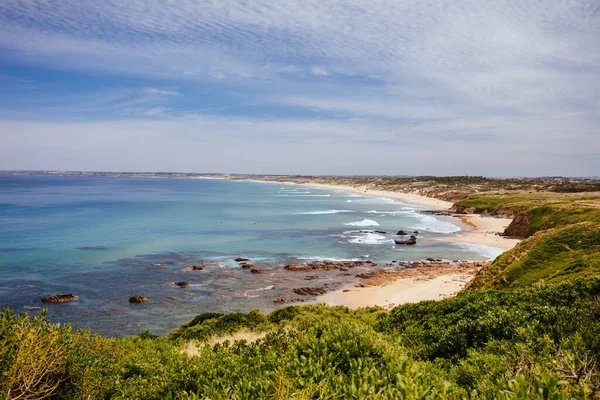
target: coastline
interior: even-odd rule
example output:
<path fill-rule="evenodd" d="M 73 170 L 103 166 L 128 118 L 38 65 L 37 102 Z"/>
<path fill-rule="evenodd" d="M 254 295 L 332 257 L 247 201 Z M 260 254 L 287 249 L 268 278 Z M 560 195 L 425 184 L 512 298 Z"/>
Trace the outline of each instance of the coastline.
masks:
<path fill-rule="evenodd" d="M 511 218 L 500 218 L 476 214 L 455 215 L 453 216 L 461 219 L 463 223 L 474 228 L 467 230 L 462 230 L 458 237 L 449 237 L 440 240 L 452 243 L 464 243 L 478 245 L 484 245 L 498 248 L 505 251 L 511 249 L 517 245 L 520 241 L 519 239 L 507 238 L 500 235 L 511 222 Z M 263 180 L 250 180 L 257 182 L 264 182 L 297 185 L 330 190 L 340 190 L 368 196 L 383 197 L 392 199 L 411 204 L 429 207 L 437 211 L 444 211 L 450 209 L 454 203 L 413 193 L 405 193 L 380 190 L 372 190 L 362 186 L 336 185 L 332 184 L 287 182 Z"/>
<path fill-rule="evenodd" d="M 355 308 L 378 306 L 386 308 L 392 308 L 398 305 L 408 303 L 414 303 L 427 300 L 439 300 L 453 296 L 460 292 L 476 274 L 478 269 L 468 271 L 457 269 L 455 271 L 439 273 L 435 276 L 401 277 L 393 277 L 383 284 L 365 287 L 348 286 L 322 295 L 315 299 L 314 303 L 325 304 L 332 306 L 340 305 Z M 439 239 L 446 242 L 490 246 L 507 251 L 516 246 L 521 240 L 508 238 L 500 235 L 513 219 L 507 218 L 498 218 L 491 216 L 484 216 L 477 214 L 453 215 L 474 229 L 460 231 L 459 236 Z M 258 182 L 268 182 L 297 185 L 332 190 L 341 190 L 368 196 L 384 197 L 415 205 L 419 205 L 429 207 L 437 211 L 442 211 L 450 209 L 454 203 L 413 193 L 404 193 L 369 189 L 364 186 L 358 186 L 312 183 L 302 183 L 260 180 L 254 180 Z"/>

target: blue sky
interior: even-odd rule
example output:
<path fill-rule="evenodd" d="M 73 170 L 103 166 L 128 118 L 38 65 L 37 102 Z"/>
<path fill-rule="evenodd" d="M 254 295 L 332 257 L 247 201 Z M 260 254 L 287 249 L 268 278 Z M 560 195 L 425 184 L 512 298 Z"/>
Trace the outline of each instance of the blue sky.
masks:
<path fill-rule="evenodd" d="M 600 175 L 600 3 L 596 0 L 543 1 L 303 0 L 270 1 L 258 0 L 171 1 L 3 0 L 0 4 L 0 169 L 30 169 L 222 172 L 298 174 L 480 174 L 494 176 L 573 175 Z"/>

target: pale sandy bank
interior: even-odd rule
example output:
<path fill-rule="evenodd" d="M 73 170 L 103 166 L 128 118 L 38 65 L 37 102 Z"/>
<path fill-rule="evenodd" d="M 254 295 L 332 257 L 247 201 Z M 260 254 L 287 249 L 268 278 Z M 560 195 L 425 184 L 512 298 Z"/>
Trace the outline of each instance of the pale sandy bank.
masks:
<path fill-rule="evenodd" d="M 368 189 L 367 187 L 363 186 L 338 185 L 330 184 L 310 183 L 305 185 L 308 186 L 332 190 L 342 190 L 359 194 L 370 196 L 391 198 L 403 202 L 413 204 L 426 206 L 438 210 L 445 210 L 453 206 L 453 203 L 412 193 L 406 193 Z"/>
<path fill-rule="evenodd" d="M 510 218 L 498 218 L 472 214 L 461 216 L 461 220 L 474 227 L 474 230 L 464 231 L 457 237 L 453 237 L 445 238 L 444 241 L 486 245 L 499 248 L 506 250 L 512 249 L 521 240 L 499 236 L 512 221 Z"/>
<path fill-rule="evenodd" d="M 349 288 L 328 293 L 319 297 L 317 302 L 329 305 L 343 305 L 352 308 L 356 308 L 372 306 L 379 306 L 391 308 L 401 304 L 419 302 L 425 300 L 438 300 L 453 296 L 463 288 L 473 277 L 474 273 L 452 274 L 442 275 L 429 280 L 425 280 L 414 278 L 401 278 L 394 281 L 385 286 L 378 286 L 362 288 Z"/>

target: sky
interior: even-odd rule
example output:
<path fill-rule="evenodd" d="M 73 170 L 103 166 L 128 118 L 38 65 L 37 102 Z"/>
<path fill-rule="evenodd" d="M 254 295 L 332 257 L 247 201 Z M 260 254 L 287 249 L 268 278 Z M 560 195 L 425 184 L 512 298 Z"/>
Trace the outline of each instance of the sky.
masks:
<path fill-rule="evenodd" d="M 189 0 L 1 0 L 0 5 L 0 170 L 166 171 L 277 174 L 388 175 L 600 176 L 600 1 L 596 0 Z"/>

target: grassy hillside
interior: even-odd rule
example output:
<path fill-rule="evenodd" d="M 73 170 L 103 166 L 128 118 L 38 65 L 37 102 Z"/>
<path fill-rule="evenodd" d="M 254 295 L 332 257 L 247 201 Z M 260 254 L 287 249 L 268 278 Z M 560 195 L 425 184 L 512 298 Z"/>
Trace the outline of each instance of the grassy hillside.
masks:
<path fill-rule="evenodd" d="M 464 293 L 452 299 L 399 306 L 390 312 L 376 307 L 354 311 L 342 307 L 308 306 L 283 308 L 270 314 L 202 314 L 167 338 L 144 333 L 134 338 L 110 339 L 73 331 L 67 326 L 52 325 L 42 317 L 28 317 L 3 310 L 0 321 L 0 394 L 5 398 L 40 398 L 201 399 L 269 399 L 449 399 L 484 398 L 515 399 L 520 398 L 545 399 L 598 398 L 600 387 L 597 360 L 600 349 L 600 279 L 595 278 L 509 291 L 486 290 Z M 227 341 L 242 331 L 249 340 Z"/>
<path fill-rule="evenodd" d="M 508 235 L 528 237 L 541 230 L 566 226 L 572 224 L 588 221 L 600 224 L 600 193 L 592 193 L 561 194 L 545 192 L 542 193 L 498 194 L 487 194 L 467 197 L 469 198 L 455 202 L 455 209 L 460 212 L 481 213 L 502 216 L 515 217 L 515 221 L 507 230 Z"/>
<path fill-rule="evenodd" d="M 501 255 L 488 267 L 479 272 L 469 286 L 470 290 L 486 288 L 505 288 L 509 289 L 528 286 L 535 283 L 556 282 L 561 282 L 574 277 L 587 277 L 600 276 L 600 224 L 592 222 L 584 222 L 538 232 L 515 247 Z"/>

